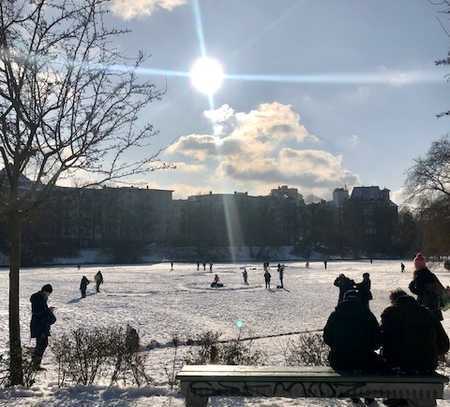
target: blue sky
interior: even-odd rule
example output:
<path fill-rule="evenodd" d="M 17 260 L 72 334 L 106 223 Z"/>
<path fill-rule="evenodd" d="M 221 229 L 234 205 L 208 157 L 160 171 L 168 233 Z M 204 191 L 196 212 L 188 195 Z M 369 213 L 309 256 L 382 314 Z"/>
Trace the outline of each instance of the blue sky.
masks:
<path fill-rule="evenodd" d="M 143 181 L 153 187 L 174 189 L 179 197 L 204 191 L 227 192 L 238 190 L 261 195 L 280 184 L 296 185 L 305 196 L 311 193 L 328 198 L 334 186 L 379 185 L 398 192 L 402 187 L 407 169 L 414 158 L 425 153 L 431 141 L 447 133 L 448 119 L 436 119 L 435 114 L 450 108 L 444 69 L 434 67 L 434 60 L 447 56 L 448 38 L 436 19 L 438 9 L 425 0 L 199 0 L 207 54 L 223 63 L 226 74 L 295 75 L 322 75 L 330 79 L 325 82 L 299 83 L 226 80 L 214 97 L 215 112 L 205 113 L 210 109 L 208 98 L 193 88 L 188 78 L 154 77 L 155 83 L 168 88 L 164 100 L 149 106 L 145 116 L 160 130 L 153 147 L 168 146 L 162 158 L 177 163 L 177 169 L 154 173 Z M 151 55 L 146 67 L 183 71 L 187 71 L 201 53 L 193 10 L 193 0 L 113 0 L 113 20 L 116 25 L 129 27 L 132 31 L 119 45 L 129 56 L 141 49 Z M 385 79 L 370 84 L 366 76 Z M 353 84 L 341 78 L 355 78 Z"/>

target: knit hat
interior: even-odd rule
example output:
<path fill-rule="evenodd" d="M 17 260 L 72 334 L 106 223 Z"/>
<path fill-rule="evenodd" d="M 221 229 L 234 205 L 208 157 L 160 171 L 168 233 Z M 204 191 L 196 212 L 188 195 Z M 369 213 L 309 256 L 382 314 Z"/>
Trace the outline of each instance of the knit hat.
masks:
<path fill-rule="evenodd" d="M 421 253 L 417 253 L 417 254 L 414 260 L 415 269 L 418 270 L 424 269 L 426 266 L 425 258 L 423 257 Z"/>

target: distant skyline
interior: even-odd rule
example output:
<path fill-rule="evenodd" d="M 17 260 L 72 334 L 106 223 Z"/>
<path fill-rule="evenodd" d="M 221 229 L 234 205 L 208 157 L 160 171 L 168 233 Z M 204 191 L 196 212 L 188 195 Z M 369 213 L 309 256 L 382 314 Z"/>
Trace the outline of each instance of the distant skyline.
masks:
<path fill-rule="evenodd" d="M 310 193 L 329 199 L 335 186 L 377 185 L 391 189 L 397 201 L 407 170 L 418 156 L 425 154 L 432 141 L 448 132 L 447 118 L 436 119 L 435 114 L 450 108 L 444 68 L 434 67 L 434 61 L 448 55 L 448 38 L 436 18 L 439 8 L 424 0 L 376 0 L 363 2 L 356 0 L 277 0 L 113 0 L 112 24 L 129 27 L 133 31 L 117 46 L 130 56 L 141 50 L 152 55 L 146 65 L 156 84 L 168 88 L 163 100 L 150 105 L 146 116 L 160 132 L 151 148 L 167 147 L 160 158 L 175 163 L 177 169 L 153 173 L 141 181 L 151 187 L 174 190 L 177 198 L 209 191 L 220 192 L 247 191 L 252 194 L 264 194 L 281 184 L 297 187 L 305 197 Z M 173 76 L 170 71 L 188 73 L 193 63 L 202 53 L 215 58 L 224 66 L 225 81 L 212 100 L 193 88 L 187 75 Z M 154 75 L 156 70 L 161 70 L 162 75 Z"/>

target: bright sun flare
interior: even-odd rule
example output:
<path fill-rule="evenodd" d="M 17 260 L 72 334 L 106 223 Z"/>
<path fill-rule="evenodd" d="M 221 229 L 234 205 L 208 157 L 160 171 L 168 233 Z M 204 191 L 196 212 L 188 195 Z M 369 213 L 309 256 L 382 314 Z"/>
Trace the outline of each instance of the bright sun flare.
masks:
<path fill-rule="evenodd" d="M 207 57 L 201 57 L 196 60 L 191 68 L 190 75 L 192 85 L 199 91 L 208 95 L 213 95 L 222 85 L 224 78 L 224 73 L 222 65 L 215 59 Z"/>

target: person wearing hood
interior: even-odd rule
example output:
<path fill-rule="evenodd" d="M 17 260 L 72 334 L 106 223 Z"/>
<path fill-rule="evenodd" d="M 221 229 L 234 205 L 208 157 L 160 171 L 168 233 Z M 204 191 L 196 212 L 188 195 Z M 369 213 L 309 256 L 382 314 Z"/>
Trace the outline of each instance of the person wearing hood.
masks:
<path fill-rule="evenodd" d="M 371 311 L 361 303 L 359 293 L 355 290 L 349 290 L 345 294 L 342 302 L 337 305 L 334 312 L 331 313 L 325 326 L 323 335 L 324 341 L 330 347 L 329 360 L 330 364 L 335 370 L 350 371 L 360 370 L 365 371 L 375 371 L 380 368 L 381 362 L 378 356 L 375 352 L 379 347 L 381 343 L 380 331 L 378 321 Z"/>
<path fill-rule="evenodd" d="M 410 291 L 417 296 L 417 302 L 421 305 L 429 309 L 434 316 L 441 322 L 443 318 L 441 307 L 442 296 L 445 291 L 445 289 L 434 273 L 433 273 L 427 268 L 425 260 L 421 253 L 418 253 L 414 260 L 414 264 L 415 270 L 413 279 L 409 285 Z"/>
<path fill-rule="evenodd" d="M 355 281 L 347 277 L 343 274 L 341 274 L 335 279 L 334 284 L 334 286 L 338 287 L 339 291 L 338 304 L 342 302 L 344 297 L 345 293 L 350 290 L 353 290 L 355 286 Z"/>
<path fill-rule="evenodd" d="M 48 338 L 50 335 L 50 327 L 56 322 L 56 318 L 53 312 L 54 308 L 47 305 L 48 298 L 53 290 L 51 284 L 46 284 L 41 289 L 41 290 L 33 294 L 30 298 L 32 315 L 30 325 L 31 338 L 36 338 L 36 344 L 32 356 L 32 369 L 36 371 L 38 370 L 42 370 L 41 365 L 42 358 L 48 345 Z"/>
<path fill-rule="evenodd" d="M 435 319 L 430 310 L 422 306 L 411 296 L 400 288 L 391 292 L 390 297 L 391 305 L 382 312 L 381 319 L 382 354 L 389 366 L 406 373 L 431 374 L 437 368 L 439 357 L 449 351 L 449 339 L 439 320 Z"/>
<path fill-rule="evenodd" d="M 83 276 L 80 283 L 80 288 L 81 296 L 82 298 L 86 298 L 86 295 L 87 285 L 91 283 L 90 282 L 87 278 L 86 276 Z"/>
<path fill-rule="evenodd" d="M 323 338 L 325 343 L 331 348 L 328 357 L 331 367 L 337 371 L 362 374 L 370 374 L 384 372 L 384 364 L 382 360 L 376 352 L 380 345 L 380 331 L 378 321 L 369 308 L 363 305 L 357 290 L 350 290 L 345 293 L 342 303 L 341 301 L 329 317 L 324 329 Z M 364 403 L 368 406 L 374 404 L 374 399 L 370 398 L 366 398 Z M 355 404 L 361 404 L 359 399 L 353 398 L 352 401 Z"/>

